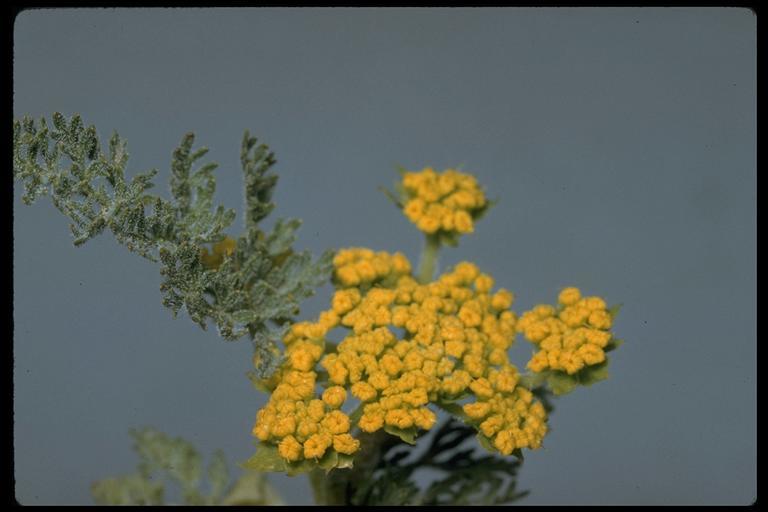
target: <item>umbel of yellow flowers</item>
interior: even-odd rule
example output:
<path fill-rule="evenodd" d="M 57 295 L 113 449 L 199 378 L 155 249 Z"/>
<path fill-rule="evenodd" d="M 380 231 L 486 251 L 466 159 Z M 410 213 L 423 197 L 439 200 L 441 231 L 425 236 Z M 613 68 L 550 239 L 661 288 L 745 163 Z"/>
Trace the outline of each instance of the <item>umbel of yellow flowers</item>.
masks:
<path fill-rule="evenodd" d="M 403 211 L 407 218 L 426 234 L 433 234 L 440 230 L 461 234 L 472 233 L 474 229 L 474 216 L 487 205 L 487 201 L 474 176 L 449 169 L 439 174 L 428 167 L 419 172 L 407 172 L 403 174 L 402 189 L 408 198 Z"/>
<path fill-rule="evenodd" d="M 599 364 L 605 361 L 604 351 L 612 336 L 609 330 L 613 322 L 604 300 L 598 297 L 590 297 L 582 298 L 578 288 L 566 288 L 559 294 L 558 301 L 562 307 L 560 313 L 551 305 L 540 305 L 524 313 L 518 322 L 517 329 L 529 340 L 540 348 L 526 366 L 534 372 L 540 372 L 548 368 L 555 370 L 562 370 L 572 375 L 586 366 Z"/>
<path fill-rule="evenodd" d="M 437 419 L 433 408 L 452 404 L 465 422 L 475 427 L 488 440 L 488 445 L 506 456 L 521 448 L 538 449 L 548 429 L 545 408 L 521 382 L 517 368 L 508 360 L 508 351 L 519 331 L 540 349 L 526 366 L 535 373 L 550 369 L 574 373 L 585 366 L 599 364 L 606 358 L 602 350 L 610 339 L 611 318 L 602 299 L 595 297 L 582 298 L 578 289 L 566 287 L 559 296 L 560 308 L 542 304 L 518 317 L 510 308 L 515 297 L 505 288 L 494 290 L 494 279 L 470 262 L 462 262 L 430 282 L 420 283 L 414 278 L 409 260 L 400 253 L 376 252 L 365 247 L 339 250 L 333 262 L 335 291 L 330 306 L 313 322 L 294 323 L 284 338 L 286 360 L 269 381 L 262 383 L 272 392 L 267 405 L 258 412 L 252 434 L 263 443 L 276 446 L 280 456 L 289 462 L 320 458 L 332 450 L 349 456 L 359 450 L 360 442 L 352 432 L 371 433 L 384 429 L 394 433 L 432 429 Z M 472 176 L 449 170 L 441 175 L 429 168 L 419 173 L 404 173 L 402 186 L 413 198 L 404 205 L 404 213 L 427 235 L 441 229 L 466 234 L 473 230 L 472 211 L 485 205 L 485 197 Z M 357 403 L 355 414 L 344 412 L 343 406 L 353 400 Z M 329 341 L 332 332 L 340 332 L 338 345 Z"/>

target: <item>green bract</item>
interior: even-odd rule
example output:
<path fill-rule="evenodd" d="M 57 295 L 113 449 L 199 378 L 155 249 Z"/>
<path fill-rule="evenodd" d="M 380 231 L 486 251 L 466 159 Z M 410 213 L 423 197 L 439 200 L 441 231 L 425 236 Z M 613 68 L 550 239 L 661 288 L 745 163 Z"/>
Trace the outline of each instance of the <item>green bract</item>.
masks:
<path fill-rule="evenodd" d="M 259 443 L 253 456 L 242 464 L 242 468 L 263 472 L 281 472 L 293 476 L 318 469 L 322 469 L 327 473 L 334 469 L 345 469 L 353 467 L 353 456 L 339 453 L 334 450 L 328 450 L 322 458 L 309 460 L 305 459 L 297 462 L 290 462 L 281 457 L 276 446 Z"/>
<path fill-rule="evenodd" d="M 545 385 L 554 395 L 562 395 L 567 394 L 573 391 L 579 386 L 590 386 L 598 382 L 605 380 L 609 377 L 608 368 L 610 359 L 606 357 L 605 361 L 599 364 L 587 366 L 573 374 L 557 370 L 546 370 L 536 373 L 530 374 L 526 374 L 521 377 L 521 383 L 533 391 Z M 624 342 L 620 339 L 612 338 L 603 350 L 607 353 L 617 348 Z"/>

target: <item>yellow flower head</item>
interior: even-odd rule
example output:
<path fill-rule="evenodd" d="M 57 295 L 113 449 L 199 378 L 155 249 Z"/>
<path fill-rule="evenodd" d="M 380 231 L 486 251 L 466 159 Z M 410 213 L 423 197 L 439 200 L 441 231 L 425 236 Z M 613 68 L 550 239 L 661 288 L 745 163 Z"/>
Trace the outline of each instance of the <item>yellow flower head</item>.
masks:
<path fill-rule="evenodd" d="M 510 309 L 513 293 L 503 289 L 493 291 L 494 279 L 470 262 L 461 262 L 431 283 L 421 284 L 411 275 L 411 265 L 404 256 L 360 248 L 339 250 L 334 259 L 336 290 L 328 310 L 321 312 L 316 322 L 296 322 L 285 336 L 286 355 L 268 404 L 259 412 L 253 433 L 261 442 L 275 445 L 283 458 L 290 462 L 323 457 L 329 450 L 348 455 L 356 453 L 361 443 L 350 434 L 354 426 L 370 434 L 388 426 L 405 431 L 430 430 L 437 420 L 431 404 L 466 396 L 472 400 L 463 407 L 468 421 L 490 440 L 490 445 L 507 454 L 519 448 L 538 448 L 546 431 L 546 415 L 527 389 L 520 387 L 517 369 L 509 363 L 507 353 L 519 327 L 549 335 L 558 329 L 546 323 L 559 322 L 555 308 L 542 306 L 518 319 Z M 478 186 L 474 180 L 462 180 L 459 174 L 439 175 L 433 171 L 407 178 L 414 191 L 436 186 L 442 194 L 454 194 Z M 346 328 L 346 333 L 332 351 L 327 349 L 324 335 L 334 327 Z M 348 391 L 363 408 L 354 425 L 344 407 Z M 586 308 L 584 322 L 605 323 L 594 299 Z M 583 362 L 596 361 L 601 355 L 593 349 L 582 349 L 573 357 Z M 320 400 L 317 396 L 318 371 L 327 372 Z M 608 343 L 590 331 L 583 338 Z M 465 205 L 470 199 L 461 194 L 455 201 Z M 538 357 L 539 362 L 550 366 L 550 359 Z"/>
<path fill-rule="evenodd" d="M 302 445 L 291 435 L 286 437 L 279 443 L 278 448 L 280 455 L 285 459 L 291 461 L 299 460 L 302 452 Z"/>
<path fill-rule="evenodd" d="M 333 442 L 333 437 L 328 434 L 313 434 L 304 444 L 304 456 L 307 460 L 313 458 L 318 459 L 324 455 L 327 449 Z"/>
<path fill-rule="evenodd" d="M 395 278 L 409 273 L 411 269 L 409 261 L 399 252 L 392 255 L 385 252 L 374 253 L 374 251 L 364 248 L 350 248 L 339 250 L 333 260 L 334 270 L 334 279 L 341 288 L 366 286 L 382 281 L 388 278 Z"/>
<path fill-rule="evenodd" d="M 404 203 L 403 212 L 406 216 L 418 229 L 427 234 L 434 234 L 440 232 L 459 234 L 465 234 L 474 232 L 474 222 L 487 204 L 485 196 L 476 179 L 470 175 L 451 169 L 438 173 L 428 167 L 419 172 L 404 172 L 402 185 L 406 198 Z"/>
<path fill-rule="evenodd" d="M 558 297 L 559 308 L 548 305 L 539 305 L 523 314 L 517 324 L 517 330 L 533 343 L 538 345 L 540 350 L 534 354 L 526 367 L 536 373 L 548 370 L 562 371 L 570 375 L 577 373 L 585 367 L 599 364 L 605 361 L 604 349 L 612 337 L 610 330 L 612 323 L 612 318 L 603 299 L 599 297 L 583 297 L 578 287 L 563 288 Z"/>
<path fill-rule="evenodd" d="M 322 394 L 322 398 L 325 403 L 329 407 L 333 409 L 338 409 L 344 402 L 346 398 L 346 392 L 343 387 L 339 386 L 333 386 L 326 389 Z"/>
<path fill-rule="evenodd" d="M 357 439 L 353 438 L 350 434 L 346 433 L 342 434 L 333 436 L 333 449 L 340 453 L 349 455 L 355 453 L 359 449 L 360 443 Z"/>

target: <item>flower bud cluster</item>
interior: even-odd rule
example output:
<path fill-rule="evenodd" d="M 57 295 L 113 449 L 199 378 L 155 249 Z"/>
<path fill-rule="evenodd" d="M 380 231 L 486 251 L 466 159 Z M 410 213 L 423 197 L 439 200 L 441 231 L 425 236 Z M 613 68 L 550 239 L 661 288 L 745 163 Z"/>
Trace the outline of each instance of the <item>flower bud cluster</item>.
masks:
<path fill-rule="evenodd" d="M 476 213 L 486 207 L 486 199 L 474 176 L 451 169 L 438 173 L 428 167 L 419 172 L 407 172 L 403 174 L 402 186 L 407 198 L 403 211 L 410 221 L 416 225 L 418 229 L 427 234 L 433 234 L 439 231 L 462 234 L 473 232 Z"/>
<path fill-rule="evenodd" d="M 364 287 L 391 277 L 395 278 L 402 275 L 408 275 L 411 271 L 411 265 L 407 258 L 399 252 L 392 254 L 382 251 L 376 252 L 366 248 L 350 248 L 339 250 L 333 259 L 334 269 L 334 279 L 340 287 Z"/>
<path fill-rule="evenodd" d="M 316 322 L 295 323 L 285 337 L 286 361 L 272 383 L 273 391 L 269 404 L 259 412 L 253 434 L 264 442 L 277 443 L 281 456 L 290 461 L 320 457 L 331 447 L 339 453 L 355 453 L 360 442 L 350 436 L 350 417 L 340 410 L 348 392 L 361 403 L 355 424 L 362 432 L 430 430 L 437 418 L 430 406 L 475 399 L 462 407 L 467 420 L 482 432 L 496 449 L 507 455 L 517 448 L 538 448 L 547 430 L 545 410 L 526 388 L 520 386 L 517 370 L 506 356 L 516 334 L 516 315 L 509 309 L 515 297 L 504 288 L 493 292 L 494 280 L 470 262 L 463 262 L 431 283 L 420 284 L 412 277 L 408 260 L 402 255 L 353 248 L 340 251 L 334 260 L 336 290 L 331 301 L 331 308 L 321 313 Z M 332 348 L 325 341 L 330 331 L 338 327 L 348 330 L 338 346 Z M 321 399 L 314 396 L 320 370 L 327 374 Z"/>
<path fill-rule="evenodd" d="M 294 462 L 304 459 L 320 459 L 330 448 L 341 454 L 354 454 L 359 448 L 359 442 L 350 435 L 350 417 L 340 410 L 346 399 L 346 392 L 343 387 L 333 386 L 326 388 L 320 398 L 316 397 L 317 374 L 313 369 L 323 353 L 323 337 L 327 330 L 335 326 L 339 319 L 326 315 L 317 323 L 304 322 L 293 326 L 284 339 L 287 346 L 285 363 L 273 378 L 274 389 L 266 406 L 258 412 L 253 434 L 261 441 L 276 444 L 280 455 L 288 461 Z"/>
<path fill-rule="evenodd" d="M 605 349 L 612 337 L 610 330 L 612 323 L 612 318 L 607 309 L 605 301 L 599 297 L 583 297 L 577 288 L 570 287 L 563 289 L 558 298 L 559 308 L 548 305 L 539 305 L 523 314 L 517 324 L 517 330 L 539 348 L 528 363 L 527 367 L 534 372 L 541 372 L 547 369 L 563 371 L 570 375 L 578 372 L 586 366 L 596 365 L 605 361 Z"/>

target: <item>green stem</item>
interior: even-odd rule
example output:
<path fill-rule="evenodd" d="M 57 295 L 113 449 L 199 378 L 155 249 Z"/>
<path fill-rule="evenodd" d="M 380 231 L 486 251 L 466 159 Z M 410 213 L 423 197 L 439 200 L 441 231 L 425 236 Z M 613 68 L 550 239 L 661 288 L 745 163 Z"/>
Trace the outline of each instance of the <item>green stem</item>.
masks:
<path fill-rule="evenodd" d="M 431 281 L 434 276 L 438 261 L 438 255 L 440 248 L 440 241 L 437 235 L 432 234 L 425 237 L 425 244 L 421 254 L 417 278 L 420 283 L 425 284 Z"/>
<path fill-rule="evenodd" d="M 325 504 L 326 498 L 326 487 L 324 471 L 318 468 L 315 468 L 308 473 L 309 482 L 310 482 L 314 497 L 314 501 L 316 505 L 321 505 Z"/>
<path fill-rule="evenodd" d="M 335 470 L 328 474 L 324 469 L 316 468 L 309 472 L 309 478 L 312 488 L 316 505 L 346 505 L 346 485 L 340 485 L 346 482 L 337 482 L 333 474 Z"/>
<path fill-rule="evenodd" d="M 360 450 L 356 455 L 354 469 L 334 469 L 328 472 L 319 468 L 309 471 L 309 478 L 313 491 L 316 505 L 350 505 L 351 494 L 364 482 L 371 478 L 381 459 L 387 442 L 395 439 L 390 435 L 381 430 L 373 434 L 360 433 L 359 439 L 361 443 Z"/>

